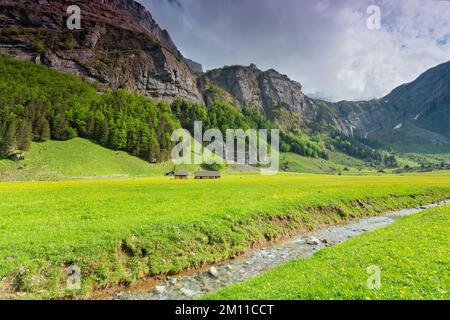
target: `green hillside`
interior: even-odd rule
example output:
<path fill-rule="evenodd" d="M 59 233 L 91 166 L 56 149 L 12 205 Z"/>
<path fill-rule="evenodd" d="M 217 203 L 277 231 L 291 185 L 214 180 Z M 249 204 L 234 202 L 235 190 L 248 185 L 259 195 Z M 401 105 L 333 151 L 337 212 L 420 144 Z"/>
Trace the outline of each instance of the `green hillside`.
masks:
<path fill-rule="evenodd" d="M 26 152 L 24 161 L 16 162 L 9 160 L 0 160 L 0 181 L 52 180 L 58 180 L 84 178 L 109 178 L 162 176 L 173 169 L 174 165 L 170 161 L 157 164 L 153 164 L 122 151 L 115 151 L 101 146 L 92 141 L 81 138 L 77 138 L 67 141 L 48 141 L 40 143 L 33 143 L 31 149 Z M 315 159 L 288 153 L 280 155 L 281 169 L 284 163 L 288 162 L 288 166 L 283 169 L 287 171 L 310 173 L 335 173 L 344 167 L 322 159 Z M 230 174 L 243 172 L 248 173 L 256 172 L 256 169 L 237 165 L 228 167 L 225 171 Z M 175 168 L 193 171 L 202 169 L 196 165 L 182 165 Z"/>
<path fill-rule="evenodd" d="M 177 99 L 170 104 L 121 90 L 97 94 L 93 86 L 72 75 L 65 74 L 30 62 L 17 61 L 0 54 L 0 158 L 8 158 L 19 150 L 25 151 L 26 158 L 24 162 L 16 163 L 6 160 L 0 160 L 0 181 L 69 179 L 82 177 L 159 176 L 173 169 L 173 165 L 168 161 L 174 142 L 169 138 L 174 129 L 181 127 L 188 129 L 192 134 L 194 121 L 203 121 L 204 130 L 217 127 L 224 133 L 226 129 L 241 128 L 245 130 L 252 128 L 280 129 L 280 170 L 290 172 L 336 174 L 340 173 L 357 174 L 386 167 L 392 169 L 398 166 L 418 167 L 416 162 L 398 157 L 389 162 L 389 152 L 372 149 L 362 143 L 342 135 L 326 126 L 313 133 L 295 129 L 288 132 L 275 123 L 268 120 L 260 113 L 251 109 L 239 110 L 224 101 L 217 101 L 208 106 L 200 105 Z M 240 173 L 257 170 L 244 166 L 230 166 L 227 171 Z M 77 137 L 82 137 L 94 142 L 83 140 Z M 191 171 L 199 169 L 194 165 Z"/>
<path fill-rule="evenodd" d="M 334 172 L 334 166 L 328 170 L 321 170 L 321 159 L 328 159 L 330 150 L 335 150 L 381 166 L 386 165 L 381 152 L 343 135 L 326 125 L 314 131 L 297 128 L 287 129 L 279 124 L 269 120 L 261 113 L 250 108 L 239 110 L 225 101 L 215 101 L 207 106 L 177 99 L 170 104 L 122 90 L 109 91 L 98 95 L 94 86 L 75 76 L 62 73 L 30 62 L 16 61 L 5 55 L 0 55 L 0 158 L 7 158 L 19 151 L 28 150 L 33 142 L 44 142 L 49 140 L 66 141 L 78 137 L 89 139 L 109 149 L 123 151 L 148 161 L 162 163 L 170 158 L 170 152 L 175 143 L 169 138 L 174 130 L 181 127 L 187 129 L 192 134 L 194 130 L 193 125 L 194 121 L 202 121 L 204 130 L 218 128 L 223 132 L 228 129 L 280 129 L 280 151 L 301 156 L 306 164 L 313 165 L 313 169 L 299 165 L 286 166 L 286 170 L 302 172 Z M 49 166 L 51 172 L 42 175 L 59 176 L 58 170 Z M 71 176 L 79 174 L 75 171 L 67 173 Z"/>
<path fill-rule="evenodd" d="M 159 163 L 150 163 L 140 158 L 123 151 L 114 151 L 89 140 L 81 138 L 76 138 L 66 141 L 57 141 L 51 140 L 39 143 L 33 143 L 29 151 L 25 152 L 25 160 L 17 162 L 9 160 L 0 160 L 0 181 L 58 180 L 77 179 L 140 177 L 160 177 L 175 168 L 174 164 L 170 161 Z M 362 174 L 369 174 L 377 172 L 377 167 L 368 167 L 364 161 L 339 152 L 329 152 L 329 160 L 302 156 L 292 153 L 280 153 L 280 171 L 290 172 L 324 174 L 343 174 L 347 175 Z M 226 174 L 253 174 L 258 173 L 258 169 L 243 165 L 230 165 L 221 170 Z M 400 168 L 406 164 L 412 166 L 419 166 L 418 160 L 424 161 L 428 158 L 421 155 L 420 159 L 415 161 L 398 157 Z M 176 166 L 176 170 L 188 170 L 192 172 L 202 169 L 199 165 L 183 165 Z"/>
<path fill-rule="evenodd" d="M 183 127 L 193 134 L 195 121 L 202 121 L 204 130 L 218 127 L 223 133 L 227 129 L 270 129 L 279 128 L 276 124 L 266 120 L 261 113 L 250 110 L 243 112 L 223 101 L 216 101 L 207 106 L 178 99 L 169 104 L 134 93 L 121 90 L 109 91 L 98 95 L 94 87 L 75 76 L 58 72 L 41 65 L 36 65 L 30 62 L 16 61 L 5 55 L 0 55 L 0 158 L 8 158 L 19 150 L 28 150 L 32 142 L 43 142 L 49 140 L 65 141 L 78 137 L 87 138 L 113 150 L 123 150 L 150 162 L 164 162 L 170 158 L 170 152 L 175 143 L 170 138 L 173 130 Z M 281 149 L 314 158 L 326 157 L 323 141 L 314 141 L 306 134 L 299 132 L 288 132 L 280 128 Z"/>
<path fill-rule="evenodd" d="M 382 144 L 399 152 L 408 153 L 418 153 L 431 154 L 450 153 L 450 143 L 448 138 L 439 134 L 419 127 L 407 122 L 398 130 L 385 130 L 368 136 L 373 140 L 378 141 L 382 141 Z"/>
<path fill-rule="evenodd" d="M 25 161 L 15 162 L 8 160 L 0 160 L 0 181 L 36 180 L 47 180 L 88 177 L 93 177 L 102 178 L 128 176 L 132 177 L 143 176 L 160 176 L 173 169 L 173 165 L 170 161 L 158 164 L 151 164 L 137 157 L 132 156 L 125 152 L 108 149 L 88 140 L 80 138 L 76 138 L 68 141 L 49 141 L 41 143 L 33 143 L 30 151 L 26 152 L 26 157 Z M 194 170 L 199 168 L 192 166 L 190 169 Z"/>

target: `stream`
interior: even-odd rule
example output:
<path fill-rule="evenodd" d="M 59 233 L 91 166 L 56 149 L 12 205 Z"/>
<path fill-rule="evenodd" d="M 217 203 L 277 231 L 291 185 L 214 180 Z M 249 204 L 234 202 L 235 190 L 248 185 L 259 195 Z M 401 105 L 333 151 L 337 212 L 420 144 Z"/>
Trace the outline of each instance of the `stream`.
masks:
<path fill-rule="evenodd" d="M 339 243 L 365 232 L 385 227 L 391 224 L 401 217 L 421 212 L 429 208 L 449 203 L 449 200 L 416 208 L 400 210 L 393 212 L 387 212 L 379 216 L 366 218 L 343 225 L 329 227 L 254 251 L 247 255 L 215 265 L 207 270 L 198 271 L 185 275 L 177 276 L 160 281 L 156 286 L 154 282 L 146 288 L 138 289 L 131 288 L 127 291 L 118 292 L 106 298 L 110 300 L 188 300 L 214 292 L 231 284 L 243 281 L 276 267 L 290 260 L 306 258 L 323 248 Z"/>

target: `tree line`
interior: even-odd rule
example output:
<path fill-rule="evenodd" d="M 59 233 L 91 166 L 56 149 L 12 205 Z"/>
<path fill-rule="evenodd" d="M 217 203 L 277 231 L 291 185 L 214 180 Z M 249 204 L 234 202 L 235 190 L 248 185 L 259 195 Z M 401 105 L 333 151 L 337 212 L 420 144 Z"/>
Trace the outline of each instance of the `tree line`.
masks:
<path fill-rule="evenodd" d="M 172 131 L 181 125 L 173 115 L 169 104 L 157 101 L 135 94 L 120 90 L 98 94 L 94 88 L 75 76 L 60 73 L 45 67 L 26 62 L 15 61 L 7 56 L 0 56 L 0 156 L 5 157 L 18 150 L 28 150 L 32 141 L 41 142 L 51 139 L 58 140 L 68 140 L 78 136 L 90 139 L 116 150 L 123 150 L 152 162 L 167 160 L 173 143 L 170 139 Z"/>
<path fill-rule="evenodd" d="M 94 87 L 76 76 L 66 74 L 29 62 L 16 61 L 5 55 L 0 55 L 0 157 L 4 158 L 19 150 L 29 150 L 32 141 L 41 142 L 51 139 L 58 140 L 68 140 L 78 136 L 90 139 L 102 145 L 115 150 L 122 150 L 151 162 L 158 162 L 167 160 L 175 143 L 171 141 L 171 133 L 178 128 L 184 128 L 193 133 L 195 121 L 203 121 L 203 129 L 217 128 L 224 132 L 228 129 L 280 129 L 280 152 L 291 152 L 304 156 L 327 159 L 325 144 L 320 138 L 312 138 L 302 133 L 300 129 L 287 131 L 255 109 L 247 108 L 241 111 L 225 101 L 217 101 L 208 106 L 177 99 L 170 103 L 155 100 L 138 94 L 120 90 L 109 91 L 102 94 L 98 93 Z M 330 142 L 333 147 L 356 157 L 383 161 L 380 153 L 335 132 Z"/>

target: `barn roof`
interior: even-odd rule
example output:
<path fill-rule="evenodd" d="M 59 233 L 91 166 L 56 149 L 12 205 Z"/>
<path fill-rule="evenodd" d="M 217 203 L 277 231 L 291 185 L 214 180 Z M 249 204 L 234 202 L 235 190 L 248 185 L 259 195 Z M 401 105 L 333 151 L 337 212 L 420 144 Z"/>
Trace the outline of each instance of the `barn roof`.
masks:
<path fill-rule="evenodd" d="M 195 172 L 195 176 L 198 177 L 220 177 L 221 175 L 222 174 L 218 171 L 198 171 L 200 172 Z"/>
<path fill-rule="evenodd" d="M 180 171 L 175 171 L 174 174 L 174 176 L 187 176 L 189 175 L 189 171 L 179 170 Z"/>

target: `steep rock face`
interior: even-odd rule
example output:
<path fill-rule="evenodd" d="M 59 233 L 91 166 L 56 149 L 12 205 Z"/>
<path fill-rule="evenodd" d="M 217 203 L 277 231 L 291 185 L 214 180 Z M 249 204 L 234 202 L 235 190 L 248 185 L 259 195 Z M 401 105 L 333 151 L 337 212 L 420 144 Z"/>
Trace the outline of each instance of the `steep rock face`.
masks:
<path fill-rule="evenodd" d="M 66 10 L 74 2 L 63 0 L 0 0 L 0 50 L 7 52 L 17 59 L 25 59 L 45 64 L 60 71 L 69 72 L 100 82 L 111 88 L 120 88 L 135 91 L 156 98 L 168 100 L 179 97 L 195 102 L 202 102 L 202 97 L 197 86 L 197 76 L 189 67 L 166 31 L 162 30 L 143 6 L 132 0 L 82 0 L 75 2 L 81 9 L 81 30 L 68 30 L 66 26 L 67 15 Z"/>
<path fill-rule="evenodd" d="M 334 125 L 347 134 L 348 130 L 344 124 L 337 116 L 334 109 L 325 104 L 319 103 L 305 96 L 302 91 L 302 86 L 299 82 L 294 81 L 272 69 L 265 71 L 261 71 L 253 64 L 249 66 L 231 66 L 209 71 L 205 75 L 209 81 L 223 89 L 237 100 L 240 108 L 249 107 L 255 108 L 263 113 L 268 119 L 275 119 L 282 122 L 287 127 L 294 127 L 294 124 L 289 124 L 289 119 L 282 119 L 284 109 L 289 112 L 288 116 L 293 118 L 291 120 L 305 123 L 323 120 Z M 207 94 L 205 100 L 209 100 Z"/>
<path fill-rule="evenodd" d="M 289 109 L 298 111 L 305 107 L 306 103 L 305 98 L 301 90 L 302 88 L 300 84 L 291 80 L 286 76 L 280 74 L 274 70 L 262 71 L 258 69 L 254 64 L 248 67 L 242 66 L 234 66 L 226 67 L 209 71 L 206 75 L 210 81 L 226 90 L 238 100 L 242 107 L 249 106 L 256 108 L 270 116 L 275 108 L 283 106 Z"/>
<path fill-rule="evenodd" d="M 386 96 L 377 100 L 358 102 L 340 102 L 335 104 L 327 103 L 331 108 L 335 108 L 337 114 L 348 127 L 352 127 L 355 134 L 359 136 L 394 141 L 401 144 L 407 136 L 415 136 L 417 141 L 442 146 L 449 145 L 450 140 L 450 62 L 447 62 L 426 71 L 413 82 L 399 86 Z"/>
<path fill-rule="evenodd" d="M 203 73 L 203 66 L 199 63 L 190 59 L 186 58 L 184 58 L 185 63 L 195 72 L 199 73 Z"/>
<path fill-rule="evenodd" d="M 416 126 L 445 136 L 450 138 L 450 62 L 447 62 L 431 69 L 422 74 L 419 78 L 411 83 L 398 87 L 383 99 L 390 110 L 396 113 L 397 117 L 396 122 L 405 121 L 410 121 Z"/>
<path fill-rule="evenodd" d="M 201 65 L 183 57 L 166 31 L 162 30 L 143 6 L 132 0 L 80 0 L 75 3 L 81 8 L 81 30 L 68 30 L 66 26 L 66 8 L 74 2 L 66 0 L 0 0 L 0 52 L 7 52 L 17 59 L 30 60 L 62 71 L 76 74 L 114 89 L 120 88 L 141 93 L 155 98 L 169 100 L 179 97 L 198 103 L 210 104 L 217 99 L 223 99 L 240 108 L 251 107 L 258 109 L 270 119 L 276 120 L 287 128 L 307 127 L 324 121 L 335 126 L 338 130 L 345 134 L 402 144 L 407 136 L 412 145 L 415 140 L 436 145 L 450 145 L 450 62 L 437 66 L 424 73 L 414 82 L 398 87 L 385 97 L 376 100 L 355 102 L 345 101 L 334 103 L 311 99 L 303 94 L 301 84 L 274 70 L 261 71 L 255 65 L 226 67 L 209 71 L 203 75 Z"/>
<path fill-rule="evenodd" d="M 343 101 L 335 103 L 311 99 L 303 94 L 301 84 L 291 80 L 286 76 L 280 74 L 274 70 L 262 71 L 252 65 L 248 67 L 240 66 L 225 67 L 207 72 L 206 76 L 213 84 L 222 88 L 232 97 L 236 99 L 240 107 L 253 107 L 261 111 L 270 119 L 274 119 L 283 124 L 288 128 L 296 127 L 291 122 L 313 125 L 323 121 L 334 126 L 342 133 L 374 140 L 404 150 L 413 151 L 420 144 L 428 144 L 432 145 L 428 150 L 443 150 L 450 147 L 450 61 L 425 72 L 417 79 L 411 83 L 400 86 L 383 98 L 367 101 Z M 291 111 L 283 119 L 283 110 Z M 205 101 L 211 101 L 209 95 L 205 93 Z M 403 148 L 405 143 L 409 148 Z"/>

